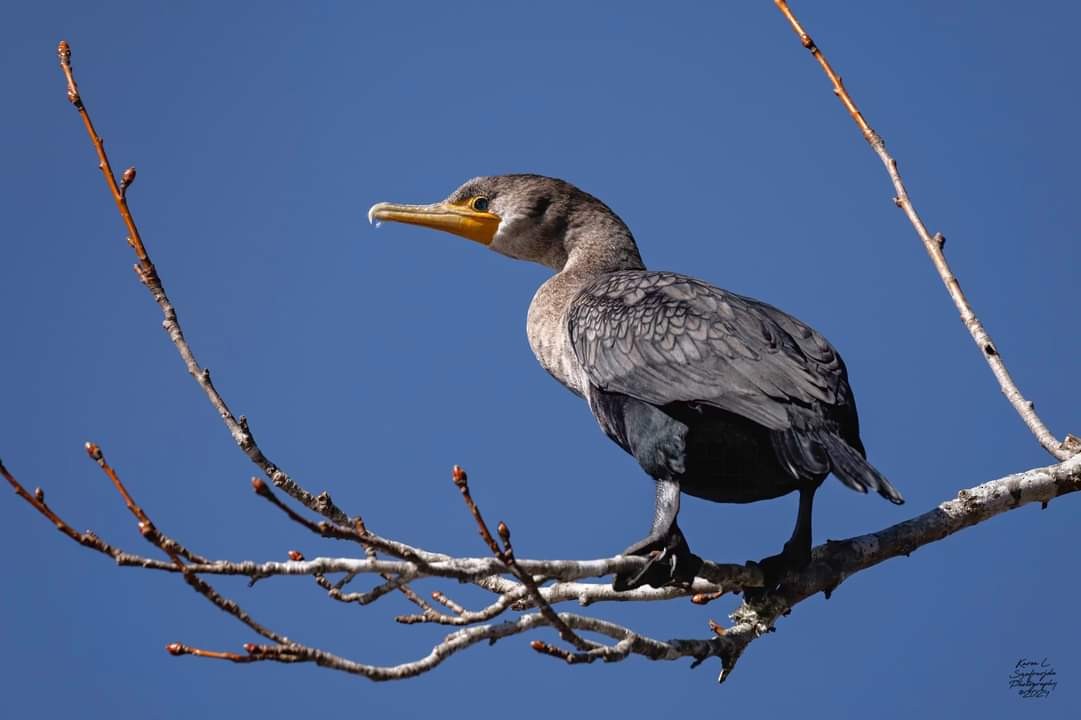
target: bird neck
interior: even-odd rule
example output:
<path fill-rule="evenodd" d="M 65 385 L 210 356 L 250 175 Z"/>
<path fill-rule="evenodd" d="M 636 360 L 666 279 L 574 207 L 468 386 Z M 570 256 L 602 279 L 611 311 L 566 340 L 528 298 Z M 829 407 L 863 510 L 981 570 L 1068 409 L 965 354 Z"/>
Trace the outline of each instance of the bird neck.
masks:
<path fill-rule="evenodd" d="M 540 365 L 559 382 L 577 395 L 584 397 L 587 380 L 573 352 L 567 330 L 567 312 L 574 299 L 584 287 L 597 277 L 596 273 L 581 271 L 571 266 L 551 277 L 539 287 L 533 298 L 528 310 L 526 331 L 530 347 Z"/>
<path fill-rule="evenodd" d="M 611 215 L 610 222 L 598 227 L 595 223 L 585 228 L 571 228 L 567 231 L 563 245 L 567 250 L 567 258 L 559 274 L 570 274 L 586 280 L 607 273 L 622 270 L 643 270 L 645 267 L 634 239 L 628 228 L 617 218 Z"/>
<path fill-rule="evenodd" d="M 644 270 L 644 265 L 632 236 L 618 218 L 613 218 L 618 225 L 606 228 L 609 232 L 599 232 L 596 225 L 576 235 L 574 228 L 568 231 L 564 245 L 568 250 L 567 258 L 560 271 L 546 281 L 537 291 L 531 303 L 527 318 L 527 334 L 530 345 L 539 363 L 558 381 L 577 395 L 584 396 L 588 381 L 571 345 L 567 327 L 567 313 L 574 300 L 582 289 L 604 274 L 624 270 Z"/>

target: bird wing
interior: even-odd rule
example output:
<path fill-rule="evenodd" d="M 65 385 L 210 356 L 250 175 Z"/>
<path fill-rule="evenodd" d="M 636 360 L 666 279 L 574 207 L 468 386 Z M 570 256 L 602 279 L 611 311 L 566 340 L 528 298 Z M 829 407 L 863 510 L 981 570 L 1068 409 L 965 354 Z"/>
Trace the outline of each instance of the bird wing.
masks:
<path fill-rule="evenodd" d="M 567 320 L 572 347 L 591 383 L 606 391 L 622 393 L 659 406 L 678 403 L 714 406 L 744 417 L 778 432 L 792 427 L 792 411 L 797 405 L 820 417 L 829 417 L 842 423 L 855 416 L 845 366 L 835 349 L 813 329 L 770 305 L 726 291 L 686 276 L 668 272 L 622 271 L 606 275 L 582 290 L 570 307 Z"/>

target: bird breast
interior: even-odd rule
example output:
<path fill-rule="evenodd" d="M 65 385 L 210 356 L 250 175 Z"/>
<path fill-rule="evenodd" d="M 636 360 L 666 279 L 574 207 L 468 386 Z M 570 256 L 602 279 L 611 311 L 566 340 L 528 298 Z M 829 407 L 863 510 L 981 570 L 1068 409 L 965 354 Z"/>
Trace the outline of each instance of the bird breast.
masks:
<path fill-rule="evenodd" d="M 562 272 L 552 277 L 538 289 L 530 305 L 527 318 L 527 334 L 530 346 L 540 365 L 559 382 L 580 397 L 586 397 L 587 380 L 586 375 L 572 347 L 567 326 L 567 313 L 571 304 L 584 285 L 594 278 L 578 277 L 574 273 Z"/>

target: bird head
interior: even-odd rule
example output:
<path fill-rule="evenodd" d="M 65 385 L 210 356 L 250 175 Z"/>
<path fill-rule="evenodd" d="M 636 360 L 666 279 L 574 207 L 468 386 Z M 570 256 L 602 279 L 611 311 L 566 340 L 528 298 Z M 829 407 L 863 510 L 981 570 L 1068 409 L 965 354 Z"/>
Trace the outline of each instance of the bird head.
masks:
<path fill-rule="evenodd" d="M 560 272 L 572 257 L 612 255 L 612 250 L 624 250 L 619 256 L 633 255 L 640 268 L 641 262 L 631 234 L 624 223 L 601 201 L 563 180 L 530 174 L 476 177 L 464 183 L 442 201 L 426 205 L 414 205 L 383 202 L 372 206 L 368 212 L 369 222 L 393 221 L 423 226 L 452 233 L 479 243 L 508 257 L 536 262 Z"/>

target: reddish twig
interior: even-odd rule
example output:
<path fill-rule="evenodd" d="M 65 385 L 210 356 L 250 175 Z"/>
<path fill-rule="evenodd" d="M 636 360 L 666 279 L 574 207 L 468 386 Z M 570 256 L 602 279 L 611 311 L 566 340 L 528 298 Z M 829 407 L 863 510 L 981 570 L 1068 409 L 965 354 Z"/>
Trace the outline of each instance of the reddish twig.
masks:
<path fill-rule="evenodd" d="M 885 166 L 896 193 L 894 202 L 904 213 L 915 229 L 957 309 L 964 324 L 989 365 L 998 382 L 1003 393 L 1042 446 L 1057 459 L 1065 460 L 1081 451 L 1081 440 L 1071 435 L 1061 442 L 1053 435 L 1036 413 L 1034 404 L 1023 396 L 1010 375 L 995 344 L 965 296 L 944 255 L 945 238 L 939 233 L 931 234 L 912 203 L 898 169 L 897 162 L 888 152 L 881 136 L 873 130 L 846 89 L 841 79 L 795 16 L 785 0 L 774 0 L 777 7 L 783 13 L 805 48 L 809 50 L 832 84 L 834 92 L 859 128 L 864 138 Z"/>
<path fill-rule="evenodd" d="M 459 615 L 464 614 L 466 611 L 464 607 L 451 599 L 441 592 L 437 591 L 432 591 L 432 598 L 452 611 Z"/>
<path fill-rule="evenodd" d="M 583 651 L 590 651 L 598 648 L 598 644 L 583 639 L 564 622 L 544 598 L 532 576 L 526 572 L 517 564 L 510 541 L 509 528 L 501 521 L 498 526 L 498 531 L 505 547 L 501 549 L 492 536 L 469 490 L 467 473 L 459 466 L 455 465 L 452 470 L 452 479 L 460 491 L 467 506 L 476 521 L 481 537 L 493 552 L 515 575 L 533 598 L 539 611 L 558 632 L 563 640 Z"/>
<path fill-rule="evenodd" d="M 178 542 L 160 532 L 154 525 L 140 506 L 136 504 L 114 469 L 108 464 L 100 447 L 92 442 L 86 442 L 85 447 L 90 458 L 95 461 L 110 480 L 123 499 L 127 508 L 136 517 L 141 534 L 165 552 L 179 566 L 183 566 L 177 555 L 193 563 L 202 564 L 209 562 L 207 558 L 193 553 Z"/>
<path fill-rule="evenodd" d="M 129 243 L 135 252 L 143 270 L 156 277 L 156 271 L 147 254 L 138 230 L 126 201 L 126 190 L 135 177 L 135 168 L 130 168 L 125 171 L 122 186 L 118 184 L 105 151 L 102 139 L 97 133 L 80 95 L 73 73 L 71 62 L 71 50 L 67 41 L 61 41 L 58 46 L 58 54 L 61 68 L 67 81 L 67 98 L 79 113 L 86 129 L 92 140 L 99 159 L 99 166 L 127 229 Z"/>
<path fill-rule="evenodd" d="M 78 532 L 46 504 L 44 491 L 37 487 L 32 495 L 0 461 L 0 474 L 9 482 L 16 494 L 33 507 L 46 518 L 61 532 L 79 544 L 111 557 L 119 564 L 150 569 L 169 570 L 173 569 L 172 565 L 155 559 L 125 552 L 107 542 L 91 531 Z"/>
<path fill-rule="evenodd" d="M 573 653 L 553 646 L 542 641 L 536 640 L 531 641 L 530 645 L 532 649 L 542 654 L 561 659 L 570 664 L 588 664 L 600 659 L 610 663 L 624 659 L 630 652 L 634 642 L 634 636 L 630 636 L 621 640 L 612 646 L 602 645 L 587 651 Z"/>
<path fill-rule="evenodd" d="M 175 656 L 188 655 L 213 659 L 226 660 L 237 663 L 247 663 L 259 660 L 260 658 L 251 654 L 243 655 L 226 651 L 214 651 L 206 650 L 190 646 L 180 643 L 172 643 L 166 646 L 166 650 L 171 654 Z"/>
<path fill-rule="evenodd" d="M 317 523 L 305 518 L 284 504 L 273 492 L 262 479 L 253 477 L 251 481 L 252 487 L 255 492 L 286 514 L 289 519 L 299 524 L 315 534 L 328 538 L 346 540 L 358 543 L 366 548 L 373 548 L 393 556 L 409 560 L 422 565 L 428 563 L 448 560 L 450 556 L 431 552 L 370 533 L 360 518 L 354 518 L 352 525 L 347 526 L 321 521 Z"/>
<path fill-rule="evenodd" d="M 145 247 L 127 202 L 126 191 L 135 177 L 135 168 L 128 168 L 119 184 L 110 165 L 102 139 L 96 131 L 77 87 L 71 64 L 71 49 L 67 41 L 61 41 L 58 48 L 60 66 L 66 78 L 68 99 L 79 113 L 97 154 L 100 168 L 127 230 L 129 243 L 133 249 L 139 262 L 135 267 L 137 275 L 153 296 L 165 318 L 163 326 L 182 358 L 188 371 L 204 391 L 239 447 L 276 485 L 310 509 L 339 524 L 350 525 L 349 517 L 337 507 L 326 492 L 316 496 L 308 492 L 268 459 L 257 445 L 244 416 L 235 417 L 211 381 L 209 370 L 199 365 L 184 335 L 175 310 L 165 291 L 162 281 Z"/>
<path fill-rule="evenodd" d="M 259 623 L 234 601 L 221 595 L 214 587 L 199 577 L 183 560 L 188 559 L 197 565 L 204 565 L 209 562 L 189 552 L 182 546 L 159 531 L 144 510 L 138 505 L 121 480 L 117 472 L 106 462 L 101 448 L 89 441 L 86 445 L 87 453 L 99 466 L 109 478 L 130 511 L 137 519 L 140 532 L 149 541 L 169 556 L 186 583 L 217 607 L 235 618 L 260 635 L 281 644 L 289 644 L 289 640 Z"/>

